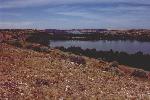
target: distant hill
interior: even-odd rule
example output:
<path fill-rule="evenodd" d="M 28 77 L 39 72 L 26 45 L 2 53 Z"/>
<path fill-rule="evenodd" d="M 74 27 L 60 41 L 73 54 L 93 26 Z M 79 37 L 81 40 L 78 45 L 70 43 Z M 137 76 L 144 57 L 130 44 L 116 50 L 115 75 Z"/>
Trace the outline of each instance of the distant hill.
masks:
<path fill-rule="evenodd" d="M 76 34 L 89 33 L 96 33 L 104 31 L 107 31 L 107 29 L 76 29 L 66 30 L 52 29 L 45 29 L 46 32 L 55 33 L 55 34 L 58 33 L 56 34 L 63 33 L 69 33 Z"/>

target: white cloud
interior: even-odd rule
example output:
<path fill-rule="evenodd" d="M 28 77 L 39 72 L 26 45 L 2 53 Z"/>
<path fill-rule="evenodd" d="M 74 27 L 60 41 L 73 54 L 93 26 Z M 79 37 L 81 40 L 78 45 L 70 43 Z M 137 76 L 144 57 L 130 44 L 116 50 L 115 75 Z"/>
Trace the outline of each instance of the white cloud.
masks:
<path fill-rule="evenodd" d="M 14 8 L 29 7 L 36 6 L 49 5 L 50 9 L 42 9 L 46 12 L 39 12 L 41 13 L 40 17 L 38 16 L 34 19 L 32 15 L 30 17 L 28 11 L 26 13 L 18 11 L 15 11 L 11 12 L 11 10 L 7 12 L 0 12 L 0 18 L 2 16 L 1 15 L 8 16 L 16 16 L 11 19 L 4 18 L 5 22 L 0 19 L 0 28 L 82 28 L 87 27 L 91 28 L 93 27 L 98 28 L 105 27 L 103 28 L 112 27 L 138 27 L 149 26 L 149 18 L 144 18 L 150 13 L 146 13 L 144 12 L 148 12 L 147 6 L 143 7 L 144 6 L 130 6 L 126 7 L 126 5 L 122 5 L 114 7 L 115 6 L 109 7 L 103 7 L 93 6 L 95 5 L 88 7 L 79 7 L 83 5 L 75 6 L 68 6 L 68 4 L 76 4 L 74 3 L 80 4 L 89 3 L 87 4 L 93 3 L 95 4 L 104 2 L 110 4 L 108 3 L 119 2 L 125 2 L 134 4 L 135 3 L 139 3 L 143 4 L 143 3 L 147 4 L 150 3 L 150 0 L 8 0 L 3 0 L 0 4 L 0 8 Z M 132 10 L 137 14 L 127 12 L 126 14 L 122 11 L 129 11 L 127 10 Z M 62 6 L 57 6 L 51 7 L 53 5 L 60 5 Z M 121 14 L 117 13 L 119 12 L 123 12 Z M 23 18 L 21 15 L 22 13 L 24 16 Z M 44 18 L 42 20 L 41 16 L 42 17 Z M 33 10 L 33 14 L 34 16 L 34 12 Z M 26 20 L 28 21 L 23 21 Z"/>
<path fill-rule="evenodd" d="M 22 7 L 37 6 L 45 5 L 49 4 L 52 5 L 67 4 L 82 3 L 97 3 L 108 2 L 106 3 L 113 2 L 120 2 L 135 3 L 143 3 L 150 4 L 150 1 L 148 0 L 8 0 L 10 1 L 6 0 L 8 1 L 2 1 L 0 4 L 0 8 L 18 8 Z"/>
<path fill-rule="evenodd" d="M 71 16 L 78 16 L 82 17 L 90 14 L 87 12 L 82 12 L 74 11 L 72 12 L 57 12 L 56 14 L 64 15 Z"/>
<path fill-rule="evenodd" d="M 0 22 L 0 27 L 1 29 L 10 28 L 10 29 L 17 28 L 29 28 L 34 24 L 32 22 L 24 21 L 19 21 L 17 22 Z"/>

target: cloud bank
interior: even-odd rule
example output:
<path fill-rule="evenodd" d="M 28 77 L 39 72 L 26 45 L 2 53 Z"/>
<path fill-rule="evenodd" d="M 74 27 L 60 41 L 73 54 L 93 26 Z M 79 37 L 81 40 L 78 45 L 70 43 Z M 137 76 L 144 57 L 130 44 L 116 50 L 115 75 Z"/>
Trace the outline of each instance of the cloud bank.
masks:
<path fill-rule="evenodd" d="M 149 13 L 150 7 L 150 0 L 0 0 L 0 28 L 24 28 L 28 27 L 35 28 L 111 28 L 150 28 L 150 22 L 149 24 L 150 18 L 150 11 Z"/>

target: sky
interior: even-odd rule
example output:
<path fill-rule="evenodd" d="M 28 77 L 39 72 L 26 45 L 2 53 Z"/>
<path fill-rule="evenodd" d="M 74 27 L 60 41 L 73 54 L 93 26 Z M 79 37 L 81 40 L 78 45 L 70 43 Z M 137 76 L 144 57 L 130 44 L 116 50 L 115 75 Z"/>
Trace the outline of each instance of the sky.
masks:
<path fill-rule="evenodd" d="M 44 29 L 67 29 L 86 28 L 91 28 L 95 29 L 99 28 L 116 29 L 133 29 L 141 28 L 150 29 L 150 0 L 0 0 L 0 29 L 13 28 L 18 28 L 25 29 L 23 28 Z"/>

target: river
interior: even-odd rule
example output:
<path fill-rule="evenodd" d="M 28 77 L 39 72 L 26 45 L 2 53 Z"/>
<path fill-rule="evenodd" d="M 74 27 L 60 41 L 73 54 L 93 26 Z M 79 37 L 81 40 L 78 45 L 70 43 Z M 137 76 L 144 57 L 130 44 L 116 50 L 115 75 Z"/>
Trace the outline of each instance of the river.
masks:
<path fill-rule="evenodd" d="M 104 51 L 109 51 L 111 49 L 114 51 L 125 52 L 131 54 L 141 51 L 142 52 L 145 54 L 150 54 L 150 42 L 142 42 L 138 41 L 122 40 L 117 40 L 119 41 L 114 40 L 110 41 L 106 40 L 90 41 L 86 41 L 72 40 L 68 40 L 66 41 L 50 41 L 50 46 L 53 47 L 60 47 L 62 46 L 66 48 L 73 46 L 77 47 L 81 47 L 83 49 L 92 49 L 94 48 L 99 51 L 99 50 Z"/>

